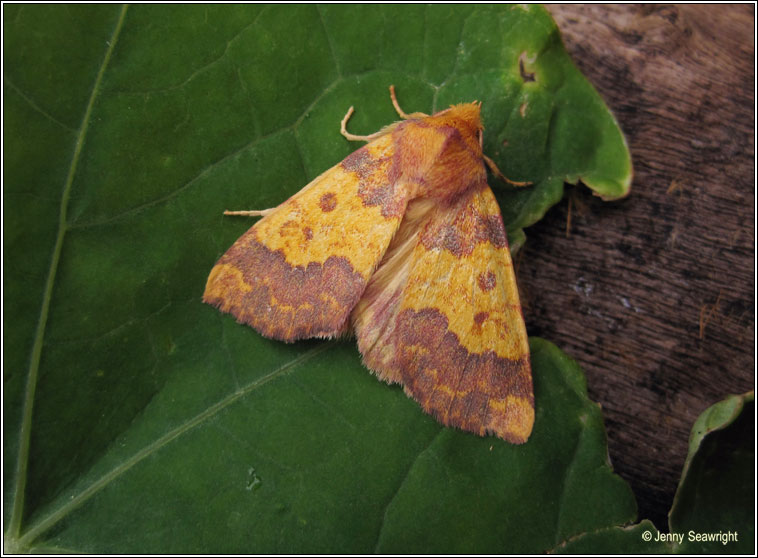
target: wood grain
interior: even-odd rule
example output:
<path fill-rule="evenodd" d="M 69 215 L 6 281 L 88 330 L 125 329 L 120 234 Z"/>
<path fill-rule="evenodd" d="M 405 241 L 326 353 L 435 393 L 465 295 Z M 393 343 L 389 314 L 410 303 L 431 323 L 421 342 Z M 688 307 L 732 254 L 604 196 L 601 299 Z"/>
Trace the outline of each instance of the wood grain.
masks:
<path fill-rule="evenodd" d="M 631 484 L 639 503 L 639 517 L 652 519 L 659 529 L 668 530 L 667 517 L 686 456 L 689 431 L 699 413 L 728 394 L 754 389 L 754 232 L 754 14 L 752 5 L 553 5 L 548 7 L 556 20 L 572 58 L 612 108 L 628 140 L 636 173 L 629 198 L 616 202 L 602 202 L 583 187 L 569 188 L 566 198 L 538 224 L 527 230 L 528 240 L 517 261 L 529 332 L 554 342 L 579 362 L 587 374 L 590 396 L 604 407 L 611 460 L 616 471 Z M 570 205 L 571 223 L 569 234 L 565 228 Z"/>

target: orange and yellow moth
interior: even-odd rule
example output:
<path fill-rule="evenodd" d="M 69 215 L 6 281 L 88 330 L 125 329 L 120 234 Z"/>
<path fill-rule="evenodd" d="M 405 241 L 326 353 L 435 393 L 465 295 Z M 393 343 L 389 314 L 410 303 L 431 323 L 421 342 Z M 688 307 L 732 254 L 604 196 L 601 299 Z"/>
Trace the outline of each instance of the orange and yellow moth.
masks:
<path fill-rule="evenodd" d="M 203 300 L 258 330 L 264 336 L 288 342 L 311 337 L 329 338 L 354 333 L 365 365 L 384 381 L 401 384 L 406 393 L 443 424 L 482 435 L 491 433 L 512 443 L 525 443 L 533 428 L 534 401 L 527 336 L 506 235 L 499 207 L 487 181 L 485 162 L 498 172 L 490 159 L 483 155 L 480 103 L 458 104 L 432 115 L 403 113 L 390 87 L 392 103 L 402 119 L 369 136 L 356 136 L 345 131 L 352 107 L 342 121 L 341 132 L 348 139 L 369 142 L 274 209 L 226 213 L 263 216 L 218 261 L 209 274 Z"/>

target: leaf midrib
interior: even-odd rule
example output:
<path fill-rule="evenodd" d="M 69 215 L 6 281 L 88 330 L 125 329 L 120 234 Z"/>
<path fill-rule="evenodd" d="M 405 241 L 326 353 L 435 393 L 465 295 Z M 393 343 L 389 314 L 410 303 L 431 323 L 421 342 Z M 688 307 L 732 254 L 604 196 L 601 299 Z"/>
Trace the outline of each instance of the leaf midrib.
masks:
<path fill-rule="evenodd" d="M 72 186 L 91 119 L 92 109 L 100 89 L 102 79 L 118 40 L 129 5 L 122 5 L 118 20 L 115 26 L 93 85 L 77 136 L 71 161 L 62 192 L 57 233 L 46 282 L 32 348 L 25 390 L 17 456 L 14 498 L 8 532 L 11 539 L 18 539 L 20 532 L 23 515 L 31 434 L 31 423 L 42 349 L 56 275 L 60 260 L 64 238 L 68 228 L 67 221 L 68 205 Z"/>

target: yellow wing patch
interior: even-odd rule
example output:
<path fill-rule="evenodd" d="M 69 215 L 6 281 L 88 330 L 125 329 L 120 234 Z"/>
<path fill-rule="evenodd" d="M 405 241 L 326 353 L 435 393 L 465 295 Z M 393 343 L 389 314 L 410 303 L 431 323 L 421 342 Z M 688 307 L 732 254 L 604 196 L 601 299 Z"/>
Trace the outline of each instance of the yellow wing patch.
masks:
<path fill-rule="evenodd" d="M 366 165 L 354 168 L 344 162 L 328 170 L 254 226 L 257 240 L 271 251 L 281 250 L 287 262 L 293 266 L 306 266 L 312 262 L 322 263 L 331 257 L 343 257 L 349 260 L 352 268 L 366 279 L 370 276 L 387 247 L 389 237 L 395 232 L 402 215 L 383 216 L 381 204 L 367 205 L 361 194 L 367 181 L 387 183 L 392 160 L 392 144 L 389 136 L 384 136 L 355 153 L 365 154 L 365 160 L 373 164 L 370 171 L 365 170 Z"/>
<path fill-rule="evenodd" d="M 389 136 L 385 136 L 357 151 L 340 164 L 328 170 L 249 229 L 220 259 L 210 272 L 203 300 L 235 316 L 239 322 L 250 324 L 266 336 L 288 341 L 302 338 L 336 336 L 346 332 L 350 312 L 360 298 L 368 280 L 381 259 L 401 221 L 407 198 L 401 183 L 390 176 L 393 168 L 393 145 Z"/>
<path fill-rule="evenodd" d="M 528 343 L 504 229 L 496 200 L 486 183 L 480 183 L 446 209 L 430 208 L 423 226 L 418 227 L 417 240 L 412 248 L 392 246 L 387 253 L 406 260 L 402 262 L 385 259 L 353 314 L 353 320 L 364 362 L 383 379 L 403 384 L 406 391 L 442 423 L 478 433 L 492 432 L 511 442 L 520 443 L 527 439 L 534 421 L 533 397 Z M 382 271 L 385 264 L 394 269 L 390 278 Z"/>

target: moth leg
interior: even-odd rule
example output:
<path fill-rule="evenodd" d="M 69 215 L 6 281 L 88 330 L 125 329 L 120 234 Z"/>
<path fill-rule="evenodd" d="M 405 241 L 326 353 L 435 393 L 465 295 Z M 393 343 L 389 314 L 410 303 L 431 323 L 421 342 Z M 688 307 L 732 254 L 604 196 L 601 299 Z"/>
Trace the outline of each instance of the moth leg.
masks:
<path fill-rule="evenodd" d="M 483 154 L 482 156 L 490 169 L 497 177 L 511 185 L 519 187 L 528 186 L 532 184 L 532 183 L 528 181 L 522 182 L 514 181 L 506 177 L 499 169 L 493 160 L 487 156 Z"/>
<path fill-rule="evenodd" d="M 246 216 L 255 217 L 259 216 L 264 217 L 274 211 L 277 208 L 269 208 L 262 210 L 251 210 L 233 211 L 225 210 L 223 214 L 225 215 L 240 216 Z"/>
<path fill-rule="evenodd" d="M 391 99 L 393 106 L 398 114 L 402 119 L 411 119 L 423 117 L 429 116 L 425 114 L 418 112 L 410 114 L 405 113 L 400 107 L 396 97 L 394 85 L 390 85 L 389 87 Z"/>
<path fill-rule="evenodd" d="M 342 119 L 340 131 L 343 136 L 350 141 L 363 141 L 370 142 L 384 134 L 382 131 L 376 132 L 370 135 L 357 135 L 350 133 L 346 130 L 346 126 L 347 122 L 353 113 L 355 108 L 352 105 L 348 110 L 344 118 Z"/>

